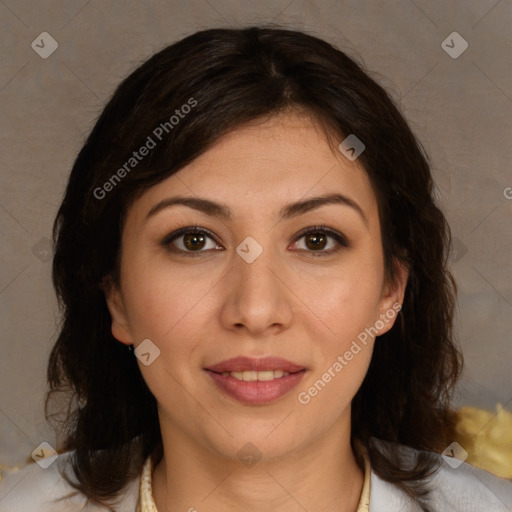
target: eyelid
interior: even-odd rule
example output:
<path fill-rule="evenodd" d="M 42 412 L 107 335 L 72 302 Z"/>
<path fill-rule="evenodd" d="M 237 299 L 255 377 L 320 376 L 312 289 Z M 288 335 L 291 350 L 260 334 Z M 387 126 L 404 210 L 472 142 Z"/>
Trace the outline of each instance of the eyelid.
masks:
<path fill-rule="evenodd" d="M 192 226 L 186 226 L 177 229 L 173 231 L 167 235 L 161 240 L 160 245 L 170 250 L 169 247 L 175 239 L 179 238 L 185 234 L 192 233 L 205 235 L 207 237 L 211 239 L 218 245 L 220 245 L 213 233 L 206 229 L 198 226 L 196 223 Z M 198 255 L 203 254 L 209 251 L 184 251 L 180 249 L 174 248 L 173 249 L 174 252 L 183 254 L 192 255 Z"/>
<path fill-rule="evenodd" d="M 328 250 L 310 251 L 301 249 L 300 251 L 315 256 L 328 256 L 337 253 L 343 249 L 347 249 L 351 247 L 351 245 L 347 238 L 343 233 L 328 227 L 324 224 L 322 224 L 303 229 L 294 236 L 295 243 L 302 238 L 310 234 L 323 233 L 335 240 L 337 247 Z"/>
<path fill-rule="evenodd" d="M 349 248 L 351 245 L 345 235 L 323 224 L 305 228 L 295 234 L 292 241 L 295 243 L 308 234 L 319 233 L 323 233 L 335 240 L 337 247 L 327 250 L 309 251 L 302 249 L 298 251 L 305 252 L 314 256 L 327 256 L 340 251 L 343 248 Z M 177 229 L 164 237 L 160 243 L 161 246 L 177 253 L 193 256 L 207 254 L 212 250 L 185 251 L 176 248 L 168 249 L 174 240 L 185 234 L 192 233 L 202 234 L 211 239 L 218 245 L 220 245 L 213 233 L 206 229 L 195 224 L 192 226 L 186 226 Z"/>
<path fill-rule="evenodd" d="M 350 246 L 347 237 L 342 233 L 337 231 L 332 228 L 330 228 L 325 224 L 320 224 L 322 225 L 317 225 L 305 228 L 295 235 L 295 238 L 298 239 L 308 234 L 313 233 L 322 232 L 336 239 L 347 246 Z"/>

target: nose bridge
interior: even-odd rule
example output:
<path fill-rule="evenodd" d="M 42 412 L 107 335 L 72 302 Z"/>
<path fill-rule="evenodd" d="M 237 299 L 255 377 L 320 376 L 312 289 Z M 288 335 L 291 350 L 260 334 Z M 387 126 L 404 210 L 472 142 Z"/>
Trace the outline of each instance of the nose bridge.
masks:
<path fill-rule="evenodd" d="M 237 248 L 235 257 L 239 259 L 234 265 L 230 290 L 229 311 L 229 324 L 244 324 L 249 330 L 260 331 L 273 324 L 287 324 L 290 320 L 290 296 L 282 281 L 277 276 L 282 272 L 278 251 L 270 245 L 270 236 L 262 237 L 266 239 L 260 244 L 255 238 L 247 237 Z"/>
<path fill-rule="evenodd" d="M 237 255 L 240 259 L 237 263 L 235 272 L 239 275 L 241 289 L 249 294 L 266 293 L 270 294 L 267 298 L 269 303 L 275 292 L 276 283 L 275 270 L 279 265 L 276 252 L 271 246 L 270 241 L 270 237 L 266 237 L 264 242 L 261 244 L 251 237 L 247 237 L 236 249 Z"/>

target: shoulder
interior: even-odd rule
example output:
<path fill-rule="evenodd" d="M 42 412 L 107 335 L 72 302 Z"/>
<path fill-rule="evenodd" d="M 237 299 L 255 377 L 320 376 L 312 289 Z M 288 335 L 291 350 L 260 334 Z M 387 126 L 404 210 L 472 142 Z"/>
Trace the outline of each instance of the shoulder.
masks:
<path fill-rule="evenodd" d="M 479 512 L 486 510 L 497 512 L 510 512 L 512 508 L 512 482 L 465 463 L 449 465 L 440 455 L 434 454 L 438 461 L 438 469 L 426 484 L 431 489 L 430 500 L 431 505 L 436 512 Z M 370 487 L 370 512 L 394 512 L 399 509 L 405 512 L 419 511 L 420 510 L 405 493 L 392 484 L 383 480 L 372 471 Z M 409 457 L 415 458 L 420 452 L 411 448 L 401 446 L 399 450 Z"/>
<path fill-rule="evenodd" d="M 73 452 L 64 452 L 45 470 L 34 462 L 27 465 L 18 471 L 5 475 L 0 483 L 0 512 L 93 512 L 107 512 L 107 508 L 97 506 L 87 502 L 86 497 L 71 486 L 61 475 L 61 471 L 65 469 L 66 473 L 70 474 L 68 465 L 70 456 Z M 138 478 L 128 484 L 119 497 L 115 511 L 135 510 L 138 498 Z M 65 498 L 72 493 L 76 493 L 70 497 Z"/>
<path fill-rule="evenodd" d="M 512 510 L 512 482 L 503 478 L 498 477 L 486 471 L 474 467 L 464 462 L 457 467 L 451 467 L 446 461 L 442 460 L 441 467 L 432 480 L 434 496 L 440 504 L 444 502 L 446 510 L 458 510 L 466 512 L 489 510 L 497 512 L 504 512 Z"/>

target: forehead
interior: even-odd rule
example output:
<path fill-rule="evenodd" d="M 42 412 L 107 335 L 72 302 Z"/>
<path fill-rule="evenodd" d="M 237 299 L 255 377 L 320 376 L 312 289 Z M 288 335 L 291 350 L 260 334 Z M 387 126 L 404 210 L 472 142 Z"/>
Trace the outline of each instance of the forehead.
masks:
<path fill-rule="evenodd" d="M 376 199 L 369 179 L 363 167 L 357 161 L 350 161 L 330 145 L 322 125 L 310 116 L 294 112 L 288 112 L 264 119 L 255 120 L 232 131 L 220 139 L 204 153 L 173 175 L 147 190 L 133 205 L 133 210 L 140 215 L 150 210 L 155 203 L 171 195 L 199 196 L 228 204 L 235 213 L 251 215 L 277 211 L 285 204 L 305 198 L 335 192 L 349 196 L 359 204 L 369 219 L 376 213 Z"/>

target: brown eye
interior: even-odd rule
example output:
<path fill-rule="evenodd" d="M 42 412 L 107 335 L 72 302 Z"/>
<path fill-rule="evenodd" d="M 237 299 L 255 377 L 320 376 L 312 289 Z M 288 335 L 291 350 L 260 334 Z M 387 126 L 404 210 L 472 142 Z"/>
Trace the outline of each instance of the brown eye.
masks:
<path fill-rule="evenodd" d="M 168 235 L 161 241 L 161 245 L 171 251 L 171 252 L 194 256 L 195 255 L 201 255 L 210 251 L 211 250 L 221 250 L 222 248 L 215 241 L 210 233 L 205 230 L 192 227 L 184 227 Z"/>
<path fill-rule="evenodd" d="M 327 236 L 322 233 L 312 233 L 305 236 L 306 245 L 308 248 L 313 250 L 324 249 L 327 243 Z"/>
<path fill-rule="evenodd" d="M 197 233 L 188 233 L 183 236 L 183 245 L 188 249 L 192 250 L 201 249 L 204 247 L 206 238 L 203 234 Z"/>
<path fill-rule="evenodd" d="M 301 233 L 297 239 L 298 249 L 314 256 L 327 256 L 340 251 L 341 249 L 351 247 L 345 236 L 338 232 L 328 229 L 323 226 L 319 226 L 317 227 L 309 228 Z M 304 247 L 300 247 L 299 241 L 304 239 Z"/>

